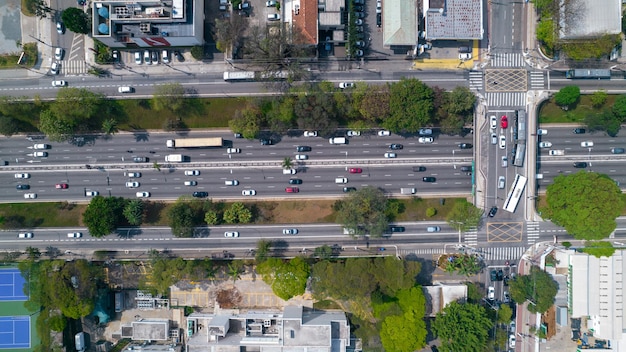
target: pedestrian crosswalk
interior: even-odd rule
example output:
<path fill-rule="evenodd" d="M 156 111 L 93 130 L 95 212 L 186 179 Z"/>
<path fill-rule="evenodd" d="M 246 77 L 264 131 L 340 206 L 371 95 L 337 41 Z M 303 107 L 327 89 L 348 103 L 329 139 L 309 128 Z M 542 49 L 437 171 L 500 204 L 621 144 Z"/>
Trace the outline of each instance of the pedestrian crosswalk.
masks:
<path fill-rule="evenodd" d="M 540 236 L 539 233 L 540 231 L 539 226 L 539 222 L 533 222 L 530 221 L 526 222 L 526 227 L 527 243 L 530 245 L 534 244 Z"/>
<path fill-rule="evenodd" d="M 482 248 L 477 248 L 470 251 L 467 247 L 462 252 L 452 246 L 450 246 L 446 249 L 445 253 L 473 253 L 481 257 L 485 262 L 500 261 L 514 261 L 519 260 L 527 249 L 528 248 L 519 246 L 515 247 L 504 247 Z M 444 253 L 444 248 L 437 248 L 404 249 L 398 250 L 398 254 L 403 257 L 412 256 L 437 256 Z"/>
<path fill-rule="evenodd" d="M 61 74 L 66 75 L 77 75 L 86 74 L 88 71 L 88 66 L 84 60 L 66 60 L 61 62 Z"/>
<path fill-rule="evenodd" d="M 477 246 L 478 242 L 478 237 L 477 230 L 476 228 L 472 228 L 463 234 L 464 236 L 464 243 L 470 246 Z"/>
<path fill-rule="evenodd" d="M 484 77 L 483 79 L 484 73 L 481 71 L 470 71 L 469 74 L 469 89 L 471 90 L 482 91 L 484 82 Z"/>
<path fill-rule="evenodd" d="M 488 108 L 516 107 L 515 108 L 525 107 L 526 103 L 526 92 L 499 92 L 495 93 L 486 93 L 485 95 L 487 103 Z"/>
<path fill-rule="evenodd" d="M 490 59 L 490 63 L 492 67 L 525 67 L 525 61 L 523 55 L 520 53 L 492 53 Z"/>
<path fill-rule="evenodd" d="M 540 71 L 534 71 L 530 72 L 530 90 L 544 90 L 545 88 L 545 79 L 544 72 Z"/>

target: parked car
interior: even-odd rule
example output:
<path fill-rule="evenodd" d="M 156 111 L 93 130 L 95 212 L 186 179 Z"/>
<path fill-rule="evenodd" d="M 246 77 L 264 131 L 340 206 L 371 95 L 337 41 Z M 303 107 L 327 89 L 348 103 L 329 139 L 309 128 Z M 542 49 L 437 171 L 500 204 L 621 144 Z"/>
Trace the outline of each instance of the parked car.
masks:
<path fill-rule="evenodd" d="M 59 34 L 64 34 L 65 32 L 65 26 L 62 22 L 58 21 L 56 23 L 56 29 Z"/>
<path fill-rule="evenodd" d="M 418 134 L 421 136 L 429 136 L 433 134 L 433 130 L 430 128 L 421 128 L 420 130 L 419 128 Z"/>
<path fill-rule="evenodd" d="M 56 75 L 58 75 L 60 70 L 60 64 L 56 62 L 52 62 L 50 70 L 51 74 Z"/>
<path fill-rule="evenodd" d="M 377 135 L 380 136 L 390 136 L 390 131 L 385 130 L 381 130 L 377 132 Z"/>
<path fill-rule="evenodd" d="M 316 137 L 318 136 L 318 132 L 316 131 L 304 131 L 304 137 Z"/>
<path fill-rule="evenodd" d="M 147 65 L 151 65 L 152 64 L 150 56 L 150 52 L 147 50 L 145 50 L 143 55 L 143 59 L 144 61 Z"/>
<path fill-rule="evenodd" d="M 64 49 L 59 47 L 56 47 L 54 55 L 56 60 L 63 60 L 64 53 Z"/>
<path fill-rule="evenodd" d="M 379 26 L 379 29 L 382 25 L 382 13 L 377 13 L 376 16 L 376 22 L 378 28 Z"/>
<path fill-rule="evenodd" d="M 275 0 L 268 0 L 270 1 L 266 1 L 266 7 L 276 7 L 277 3 L 277 1 Z"/>
<path fill-rule="evenodd" d="M 169 64 L 170 62 L 169 52 L 166 50 L 162 50 L 161 54 L 162 60 L 164 64 Z"/>
<path fill-rule="evenodd" d="M 151 51 L 151 58 L 152 64 L 156 64 L 155 65 L 159 63 L 159 56 L 157 51 L 155 50 L 153 51 Z"/>
<path fill-rule="evenodd" d="M 137 51 L 138 52 L 134 52 L 134 54 L 135 64 L 140 65 L 142 64 L 142 59 L 141 52 Z"/>
<path fill-rule="evenodd" d="M 184 62 L 185 60 L 183 55 L 178 51 L 174 51 L 174 55 L 177 59 L 180 62 Z"/>
<path fill-rule="evenodd" d="M 346 133 L 347 136 L 349 137 L 353 137 L 360 136 L 362 132 L 353 130 L 348 130 Z"/>
<path fill-rule="evenodd" d="M 274 13 L 272 14 L 268 14 L 267 17 L 269 21 L 279 21 L 280 19 L 280 14 Z"/>
<path fill-rule="evenodd" d="M 470 53 L 460 53 L 458 57 L 459 57 L 459 60 L 466 61 L 466 60 L 470 60 L 472 58 L 472 54 Z"/>

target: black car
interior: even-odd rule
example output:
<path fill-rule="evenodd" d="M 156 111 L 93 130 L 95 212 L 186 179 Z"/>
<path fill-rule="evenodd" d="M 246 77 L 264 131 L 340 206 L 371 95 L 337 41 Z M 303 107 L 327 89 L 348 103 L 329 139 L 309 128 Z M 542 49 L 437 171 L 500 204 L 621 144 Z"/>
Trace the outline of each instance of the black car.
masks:
<path fill-rule="evenodd" d="M 300 179 L 290 179 L 289 182 L 289 184 L 302 184 L 303 181 Z"/>
<path fill-rule="evenodd" d="M 411 169 L 415 172 L 422 172 L 426 171 L 426 167 L 422 166 L 415 166 Z"/>
<path fill-rule="evenodd" d="M 30 189 L 30 186 L 26 184 L 18 184 L 17 186 L 16 184 L 16 189 L 19 190 L 26 190 Z"/>
<path fill-rule="evenodd" d="M 472 167 L 470 166 L 463 166 L 459 169 L 463 172 L 470 172 L 472 171 Z"/>
<path fill-rule="evenodd" d="M 583 134 L 587 131 L 585 129 L 581 128 L 575 128 L 573 131 L 574 134 Z"/>
<path fill-rule="evenodd" d="M 382 15 L 381 13 L 377 13 L 376 17 L 376 21 L 377 27 L 381 27 L 382 23 Z"/>
<path fill-rule="evenodd" d="M 457 146 L 461 149 L 469 149 L 473 148 L 473 145 L 468 143 L 462 143 Z"/>
<path fill-rule="evenodd" d="M 586 168 L 588 166 L 587 162 L 574 162 L 574 167 L 577 168 Z"/>
<path fill-rule="evenodd" d="M 363 6 L 361 5 L 353 5 L 353 7 L 354 11 L 361 12 L 365 11 L 364 10 Z"/>
<path fill-rule="evenodd" d="M 356 188 L 354 187 L 344 187 L 343 190 L 344 193 L 347 193 L 356 191 Z"/>
<path fill-rule="evenodd" d="M 490 273 L 490 277 L 491 281 L 497 281 L 497 275 L 496 270 L 491 270 Z"/>
<path fill-rule="evenodd" d="M 423 177 L 423 182 L 430 182 L 428 183 L 436 182 L 436 178 L 434 177 Z"/>
<path fill-rule="evenodd" d="M 270 139 L 262 139 L 260 140 L 261 144 L 262 145 L 273 145 L 273 141 Z"/>
<path fill-rule="evenodd" d="M 309 146 L 298 146 L 297 148 L 297 152 L 309 152 L 313 149 Z"/>
<path fill-rule="evenodd" d="M 196 191 L 198 192 L 193 192 L 192 196 L 195 197 L 199 198 L 203 198 L 208 197 L 208 192 L 200 192 Z"/>
<path fill-rule="evenodd" d="M 389 148 L 392 150 L 399 150 L 403 149 L 403 145 L 401 144 L 391 144 Z"/>
<path fill-rule="evenodd" d="M 494 217 L 496 214 L 498 210 L 497 206 L 492 206 L 488 214 L 489 217 Z"/>
<path fill-rule="evenodd" d="M 508 275 L 504 277 L 503 281 L 503 285 L 505 286 L 509 286 L 510 277 Z"/>
<path fill-rule="evenodd" d="M 174 51 L 174 55 L 177 59 L 180 62 L 184 62 L 185 60 L 183 55 L 178 51 Z"/>
<path fill-rule="evenodd" d="M 150 159 L 146 157 L 142 157 L 136 156 L 138 157 L 133 157 L 133 162 L 138 163 L 148 162 L 149 160 Z"/>
<path fill-rule="evenodd" d="M 496 275 L 497 281 L 502 281 L 504 277 L 504 275 L 503 270 L 499 269 L 498 271 L 497 269 Z"/>
<path fill-rule="evenodd" d="M 388 230 L 390 231 L 388 232 L 396 233 L 401 232 L 405 232 L 405 227 L 401 226 L 389 226 Z"/>

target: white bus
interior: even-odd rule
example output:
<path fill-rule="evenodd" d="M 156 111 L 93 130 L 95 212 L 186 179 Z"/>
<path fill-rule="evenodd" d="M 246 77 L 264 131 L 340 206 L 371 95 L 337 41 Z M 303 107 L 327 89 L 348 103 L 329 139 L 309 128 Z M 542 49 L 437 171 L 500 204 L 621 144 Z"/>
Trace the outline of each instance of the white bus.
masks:
<path fill-rule="evenodd" d="M 504 204 L 503 209 L 511 213 L 514 213 L 524 190 L 527 182 L 527 178 L 518 174 L 517 174 L 508 194 L 507 198 Z"/>

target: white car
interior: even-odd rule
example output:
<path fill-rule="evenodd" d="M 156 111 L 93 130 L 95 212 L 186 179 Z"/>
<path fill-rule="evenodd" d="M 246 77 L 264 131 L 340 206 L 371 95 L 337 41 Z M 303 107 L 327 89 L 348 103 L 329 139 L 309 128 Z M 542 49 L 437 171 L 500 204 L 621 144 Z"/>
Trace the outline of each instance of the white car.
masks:
<path fill-rule="evenodd" d="M 392 152 L 388 152 L 384 154 L 384 157 L 387 158 L 396 158 L 397 156 L 397 154 Z"/>
<path fill-rule="evenodd" d="M 459 60 L 466 61 L 466 60 L 470 60 L 472 58 L 472 54 L 470 53 L 460 53 L 459 56 Z"/>
<path fill-rule="evenodd" d="M 553 143 L 545 141 L 547 142 L 540 142 L 539 145 L 540 148 L 548 148 L 552 147 L 552 144 Z"/>
<path fill-rule="evenodd" d="M 498 180 L 498 189 L 504 189 L 505 187 L 505 176 L 500 176 Z"/>
<path fill-rule="evenodd" d="M 170 61 L 169 52 L 166 50 L 162 50 L 161 55 L 163 63 L 166 64 L 170 63 Z"/>
<path fill-rule="evenodd" d="M 150 192 L 136 192 L 136 197 L 139 198 L 149 198 L 150 196 Z"/>
<path fill-rule="evenodd" d="M 60 66 L 60 64 L 56 62 L 53 62 L 51 66 L 50 71 L 53 75 L 55 75 L 59 74 Z"/>
<path fill-rule="evenodd" d="M 184 181 L 184 185 L 187 186 L 197 186 L 197 181 Z"/>
<path fill-rule="evenodd" d="M 129 172 L 127 175 L 128 177 L 133 178 L 139 178 L 143 175 L 139 172 Z"/>
<path fill-rule="evenodd" d="M 16 173 L 14 176 L 14 178 L 19 179 L 26 179 L 30 178 L 30 174 L 28 173 Z"/>
<path fill-rule="evenodd" d="M 377 135 L 382 137 L 383 136 L 390 136 L 390 131 L 385 130 L 381 130 L 377 132 Z"/>
<path fill-rule="evenodd" d="M 421 143 L 425 143 L 423 144 L 429 143 L 433 143 L 433 138 L 431 137 L 419 137 L 418 142 Z"/>
<path fill-rule="evenodd" d="M 134 92 L 134 88 L 129 86 L 122 86 L 118 87 L 118 92 L 121 93 L 132 93 Z"/>
<path fill-rule="evenodd" d="M 254 190 L 243 190 L 242 193 L 243 196 L 254 196 L 256 195 L 256 191 Z"/>
<path fill-rule="evenodd" d="M 351 82 L 343 82 L 339 83 L 339 89 L 353 88 L 355 87 L 355 83 Z"/>
<path fill-rule="evenodd" d="M 498 143 L 498 139 L 496 134 L 495 133 L 491 133 L 491 144 L 496 145 Z"/>
<path fill-rule="evenodd" d="M 296 160 L 306 160 L 308 159 L 308 155 L 304 154 L 297 154 L 295 157 Z"/>
<path fill-rule="evenodd" d="M 348 130 L 346 134 L 349 137 L 353 137 L 360 136 L 362 132 L 353 130 Z"/>
<path fill-rule="evenodd" d="M 538 129 L 537 132 L 538 135 L 546 135 L 548 134 L 548 130 L 544 129 Z"/>
<path fill-rule="evenodd" d="M 200 171 L 198 170 L 185 170 L 184 173 L 185 176 L 198 176 L 200 175 Z"/>
<path fill-rule="evenodd" d="M 57 48 L 55 49 L 55 53 L 54 55 L 56 60 L 62 60 L 64 55 L 64 49 L 62 48 Z"/>
<path fill-rule="evenodd" d="M 239 185 L 239 181 L 237 180 L 225 180 L 225 185 L 228 186 L 237 186 Z"/>
<path fill-rule="evenodd" d="M 227 153 L 230 154 L 239 153 L 242 151 L 238 148 L 227 148 Z"/>
<path fill-rule="evenodd" d="M 490 129 L 493 131 L 495 131 L 497 127 L 497 117 L 495 115 L 491 115 L 490 118 Z"/>
<path fill-rule="evenodd" d="M 297 170 L 295 169 L 283 169 L 283 174 L 292 175 L 297 173 Z"/>
<path fill-rule="evenodd" d="M 506 147 L 506 139 L 505 135 L 500 135 L 499 140 L 499 148 L 501 149 L 505 149 Z"/>
<path fill-rule="evenodd" d="M 549 153 L 550 156 L 561 156 L 565 154 L 565 151 L 563 150 L 550 150 Z"/>
<path fill-rule="evenodd" d="M 80 238 L 82 237 L 82 233 L 80 232 L 71 232 L 73 233 L 68 233 L 67 236 L 69 238 Z"/>
<path fill-rule="evenodd" d="M 316 131 L 305 131 L 304 133 L 304 137 L 316 137 L 318 136 L 318 132 Z"/>
<path fill-rule="evenodd" d="M 489 286 L 488 289 L 488 297 L 486 297 L 490 300 L 494 300 L 495 298 L 495 288 L 493 286 Z"/>
<path fill-rule="evenodd" d="M 283 231 L 282 231 L 284 235 L 297 235 L 299 231 L 298 230 L 298 229 L 293 228 L 291 229 L 283 229 Z"/>
<path fill-rule="evenodd" d="M 226 232 L 224 233 L 224 237 L 229 238 L 234 238 L 239 237 L 239 232 L 233 231 L 235 232 Z"/>
<path fill-rule="evenodd" d="M 381 0 L 377 0 L 376 5 L 376 13 L 382 13 L 382 5 Z"/>
<path fill-rule="evenodd" d="M 86 197 L 92 197 L 100 195 L 98 191 L 86 191 L 85 194 Z"/>
<path fill-rule="evenodd" d="M 56 80 L 52 81 L 52 86 L 55 87 L 63 87 L 67 85 L 67 82 L 63 80 Z"/>
<path fill-rule="evenodd" d="M 35 199 L 37 198 L 37 194 L 35 193 L 25 193 L 24 196 L 25 199 Z"/>
<path fill-rule="evenodd" d="M 280 20 L 280 14 L 274 13 L 272 14 L 268 14 L 267 17 L 269 21 L 276 21 Z"/>
<path fill-rule="evenodd" d="M 144 61 L 147 65 L 151 65 L 152 63 L 150 56 L 150 52 L 147 50 L 145 50 L 143 55 L 143 59 Z"/>
<path fill-rule="evenodd" d="M 37 152 L 33 152 L 33 156 L 36 157 L 47 157 L 48 155 L 48 153 L 46 152 L 39 151 Z"/>
<path fill-rule="evenodd" d="M 142 63 L 142 57 L 141 52 L 138 51 L 134 53 L 135 62 L 137 65 L 141 65 Z"/>
<path fill-rule="evenodd" d="M 130 182 L 126 182 L 125 185 L 128 188 L 138 188 L 140 185 L 140 183 L 135 181 L 128 181 Z"/>
<path fill-rule="evenodd" d="M 266 7 L 275 7 L 277 5 L 277 1 L 275 0 L 269 0 L 267 1 L 266 2 Z"/>
<path fill-rule="evenodd" d="M 47 144 L 35 144 L 34 146 L 33 144 L 33 149 L 37 150 L 41 150 L 50 149 L 50 146 Z"/>
<path fill-rule="evenodd" d="M 33 233 L 29 232 L 27 233 L 20 233 L 18 234 L 18 238 L 33 238 Z"/>
<path fill-rule="evenodd" d="M 516 339 L 515 334 L 510 334 L 509 337 L 509 344 L 510 348 L 514 349 L 516 344 Z"/>
<path fill-rule="evenodd" d="M 594 145 L 593 141 L 584 141 L 580 143 L 581 147 L 593 147 Z"/>

